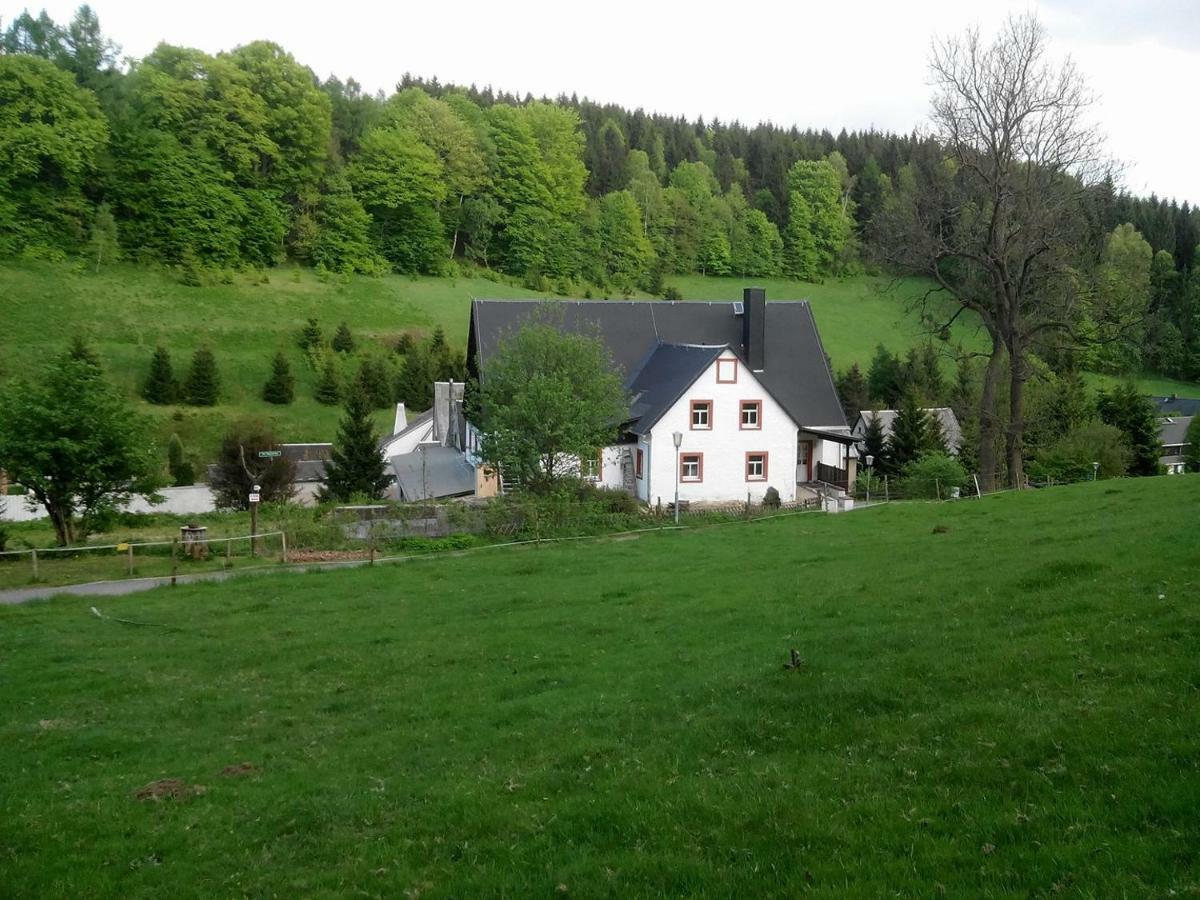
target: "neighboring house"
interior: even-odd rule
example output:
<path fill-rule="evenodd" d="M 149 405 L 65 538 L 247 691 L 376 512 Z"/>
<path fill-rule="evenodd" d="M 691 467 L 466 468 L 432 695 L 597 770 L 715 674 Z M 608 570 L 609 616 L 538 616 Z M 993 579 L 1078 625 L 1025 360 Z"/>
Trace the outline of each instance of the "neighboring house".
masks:
<path fill-rule="evenodd" d="M 407 502 L 478 494 L 485 497 L 496 492 L 484 473 L 466 453 L 468 428 L 462 411 L 464 385 L 459 382 L 435 382 L 432 408 L 408 422 L 404 404 L 397 404 L 393 433 L 380 441 L 380 451 L 388 462 L 395 477 L 394 498 Z"/>
<path fill-rule="evenodd" d="M 811 496 L 818 481 L 848 489 L 854 478 L 854 437 L 850 434 L 810 307 L 806 301 L 767 302 L 763 289 L 748 289 L 742 302 L 582 301 L 473 300 L 468 344 L 468 365 L 477 379 L 506 336 L 531 320 L 547 302 L 554 306 L 556 324 L 566 330 L 597 336 L 604 343 L 631 396 L 631 408 L 616 443 L 600 450 L 596 459 L 582 461 L 583 474 L 601 486 L 628 491 L 647 504 L 667 504 L 674 499 L 677 474 L 680 500 L 695 502 L 762 500 L 768 487 L 776 487 L 783 502 Z M 678 455 L 672 438 L 676 432 L 683 436 Z"/>
<path fill-rule="evenodd" d="M 937 419 L 940 424 L 947 451 L 956 456 L 961 448 L 961 427 L 952 409 L 947 407 L 924 409 L 925 413 Z M 873 420 L 878 417 L 885 440 L 890 438 L 898 410 L 862 410 L 852 430 L 857 440 L 861 442 L 866 439 L 867 432 Z"/>
<path fill-rule="evenodd" d="M 1158 416 L 1176 416 L 1191 417 L 1200 414 L 1200 399 L 1182 398 L 1174 394 L 1166 397 L 1160 396 L 1154 396 L 1150 398 L 1155 406 Z"/>
<path fill-rule="evenodd" d="M 324 482 L 326 466 L 332 447 L 332 443 L 284 443 L 279 445 L 284 457 L 292 462 L 295 468 L 295 484 L 296 492 L 295 499 L 301 502 L 314 502 Z"/>
<path fill-rule="evenodd" d="M 1186 469 L 1184 452 L 1189 443 L 1186 438 L 1187 430 L 1194 416 L 1168 416 L 1160 419 L 1159 426 L 1159 438 L 1162 454 L 1158 462 L 1165 468 L 1167 474 L 1182 474 Z"/>

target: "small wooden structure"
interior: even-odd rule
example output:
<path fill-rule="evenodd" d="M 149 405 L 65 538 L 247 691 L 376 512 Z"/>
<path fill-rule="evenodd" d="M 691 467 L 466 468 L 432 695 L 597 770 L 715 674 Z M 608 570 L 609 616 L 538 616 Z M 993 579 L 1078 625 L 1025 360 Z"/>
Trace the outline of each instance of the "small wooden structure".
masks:
<path fill-rule="evenodd" d="M 200 525 L 191 524 L 180 527 L 181 541 L 184 553 L 197 560 L 205 559 L 208 555 L 208 546 L 206 536 L 207 528 Z"/>

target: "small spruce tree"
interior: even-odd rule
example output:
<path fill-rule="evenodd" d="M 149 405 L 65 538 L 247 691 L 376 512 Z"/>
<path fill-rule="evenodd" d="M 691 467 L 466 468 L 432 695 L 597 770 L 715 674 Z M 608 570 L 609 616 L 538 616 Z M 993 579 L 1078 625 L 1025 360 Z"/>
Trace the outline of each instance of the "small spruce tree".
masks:
<path fill-rule="evenodd" d="M 379 409 L 388 408 L 392 403 L 393 396 L 392 381 L 388 368 L 382 360 L 372 356 L 364 359 L 357 373 L 356 380 L 358 386 L 366 395 L 371 407 Z"/>
<path fill-rule="evenodd" d="M 379 435 L 375 432 L 370 404 L 364 391 L 357 383 L 350 388 L 345 407 L 345 411 L 326 466 L 324 483 L 321 492 L 321 499 L 346 502 L 356 495 L 379 498 L 393 479 L 386 471 L 386 465 L 378 446 Z"/>
<path fill-rule="evenodd" d="M 215 357 L 209 347 L 202 347 L 195 350 L 183 392 L 187 402 L 194 406 L 213 406 L 218 402 L 220 383 Z"/>
<path fill-rule="evenodd" d="M 907 464 L 916 460 L 929 449 L 929 427 L 928 416 L 920 406 L 913 392 L 906 392 L 902 397 L 892 424 L 891 434 L 888 441 L 890 463 L 897 471 L 903 469 Z"/>
<path fill-rule="evenodd" d="M 71 360 L 86 363 L 98 374 L 102 374 L 102 366 L 99 356 L 82 335 L 74 335 L 67 351 L 67 357 Z"/>
<path fill-rule="evenodd" d="M 175 377 L 170 352 L 160 344 L 155 350 L 151 359 L 149 371 L 141 392 L 144 399 L 151 404 L 160 405 L 168 405 L 178 401 L 179 385 Z"/>
<path fill-rule="evenodd" d="M 320 376 L 317 383 L 314 396 L 317 401 L 325 405 L 336 405 L 342 398 L 342 386 L 335 358 L 331 355 L 327 355 L 321 370 Z"/>
<path fill-rule="evenodd" d="M 1160 470 L 1158 461 L 1160 452 L 1158 419 L 1153 405 L 1149 399 L 1143 396 L 1132 381 L 1126 381 L 1099 395 L 1097 402 L 1097 410 L 1103 422 L 1121 429 L 1129 440 L 1132 456 L 1129 466 L 1129 474 L 1136 476 L 1150 476 L 1158 474 Z"/>
<path fill-rule="evenodd" d="M 307 350 L 321 346 L 324 340 L 323 334 L 317 319 L 315 318 L 309 318 L 301 330 L 298 340 L 298 344 L 301 349 Z"/>
<path fill-rule="evenodd" d="M 414 340 L 412 334 L 408 332 L 403 332 L 397 340 L 395 346 L 395 352 L 399 355 L 403 356 L 411 352 L 414 346 Z"/>
<path fill-rule="evenodd" d="M 279 351 L 275 356 L 272 365 L 272 374 L 263 387 L 263 399 L 267 402 L 278 405 L 286 405 L 292 403 L 294 399 L 294 388 L 295 380 L 290 371 L 290 366 L 283 352 Z"/>
<path fill-rule="evenodd" d="M 868 424 L 864 440 L 864 448 L 861 455 L 864 466 L 867 455 L 872 457 L 872 467 L 875 473 L 880 475 L 893 473 L 887 440 L 883 430 L 880 418 L 876 416 L 872 416 Z"/>
<path fill-rule="evenodd" d="M 355 347 L 355 342 L 346 321 L 339 324 L 339 325 L 331 342 L 331 346 L 334 351 L 341 353 L 352 353 Z"/>
<path fill-rule="evenodd" d="M 853 423 L 863 409 L 868 409 L 870 404 L 869 389 L 867 381 L 858 364 L 854 362 L 849 369 L 838 376 L 836 386 L 844 412 L 848 420 Z"/>

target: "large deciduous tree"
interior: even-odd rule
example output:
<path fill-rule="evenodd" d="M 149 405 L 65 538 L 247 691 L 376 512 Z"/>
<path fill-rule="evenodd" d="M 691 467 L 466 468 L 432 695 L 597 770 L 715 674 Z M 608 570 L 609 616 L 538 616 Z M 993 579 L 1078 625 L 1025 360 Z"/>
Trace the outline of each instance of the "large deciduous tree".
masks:
<path fill-rule="evenodd" d="M 588 458 L 615 439 L 617 426 L 628 415 L 629 405 L 620 380 L 602 342 L 595 337 L 565 332 L 554 326 L 548 313 L 544 320 L 533 321 L 505 338 L 480 374 L 480 382 L 471 393 L 471 417 L 482 433 L 480 453 L 485 461 L 533 490 L 544 490 L 572 472 L 580 459 Z"/>
<path fill-rule="evenodd" d="M 929 63 L 933 84 L 932 125 L 944 155 L 906 167 L 886 208 L 876 216 L 876 238 L 885 261 L 933 278 L 941 292 L 957 304 L 955 316 L 968 310 L 978 315 L 992 342 L 981 391 L 980 480 L 990 488 L 998 469 L 994 447 L 998 425 L 996 392 L 1004 370 L 1004 355 L 1009 359 L 1009 417 L 1005 443 L 1008 480 L 1015 485 L 1022 484 L 1025 384 L 1028 374 L 1027 358 L 1035 341 L 1072 330 L 1078 313 L 1072 271 L 1081 242 L 1090 188 L 1107 174 L 1100 135 L 1088 119 L 1092 100 L 1074 63 L 1053 64 L 1048 58 L 1045 30 L 1033 15 L 1012 16 L 990 44 L 976 30 L 936 43 Z"/>
<path fill-rule="evenodd" d="M 77 87 L 70 75 L 46 60 L 24 55 L 0 55 L 0 254 L 13 253 L 34 245 L 70 251 L 85 237 L 92 215 L 83 187 L 108 139 L 108 128 L 92 93 Z"/>
<path fill-rule="evenodd" d="M 59 545 L 67 545 L 91 531 L 98 519 L 136 495 L 152 497 L 158 485 L 158 454 L 151 441 L 149 423 L 134 413 L 120 391 L 106 381 L 97 365 L 65 354 L 38 381 L 13 383 L 0 398 L 0 469 L 6 470 L 11 478 L 25 486 L 39 503 L 45 505 Z"/>

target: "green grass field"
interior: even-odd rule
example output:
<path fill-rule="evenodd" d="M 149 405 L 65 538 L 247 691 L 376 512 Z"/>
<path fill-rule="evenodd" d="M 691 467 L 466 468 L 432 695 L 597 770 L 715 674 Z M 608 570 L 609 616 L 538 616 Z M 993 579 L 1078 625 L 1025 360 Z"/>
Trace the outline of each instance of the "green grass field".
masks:
<path fill-rule="evenodd" d="M 181 897 L 758 896 L 1191 896 L 1200 891 L 1200 665 L 1200 542 L 1188 526 L 1200 501 L 1200 476 L 1095 483 L 949 504 L 895 505 L 836 517 L 816 514 L 704 530 L 473 554 L 349 572 L 259 577 L 101 601 L 67 598 L 0 610 L 0 891 L 7 896 Z M 184 797 L 154 801 L 135 798 L 144 785 L 181 778 Z M 799 671 L 782 667 L 790 647 L 805 659 Z"/>

